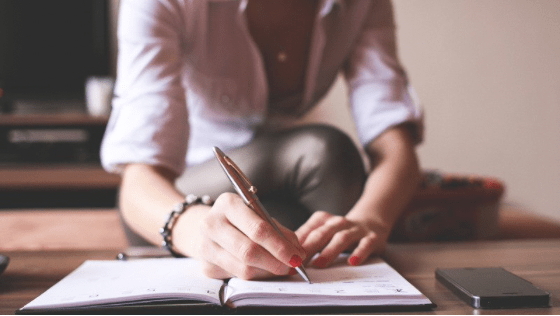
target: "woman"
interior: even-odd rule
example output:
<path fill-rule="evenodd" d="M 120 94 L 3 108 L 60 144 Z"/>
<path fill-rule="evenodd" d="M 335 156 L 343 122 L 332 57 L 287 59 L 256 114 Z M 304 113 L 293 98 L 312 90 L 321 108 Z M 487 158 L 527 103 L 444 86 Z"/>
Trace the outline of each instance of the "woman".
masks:
<path fill-rule="evenodd" d="M 216 278 L 240 277 L 245 279 L 262 278 L 293 273 L 293 268 L 307 262 L 325 268 L 343 251 L 351 252 L 347 263 L 359 266 L 369 255 L 382 253 L 392 227 L 417 185 L 419 169 L 413 145 L 421 140 L 421 115 L 409 96 L 406 77 L 396 57 L 393 17 L 391 2 L 363 0 L 201 1 L 122 1 L 119 22 L 119 52 L 117 81 L 112 113 L 102 147 L 102 162 L 106 170 L 122 174 L 119 207 L 128 226 L 151 244 L 161 244 L 163 238 L 158 232 L 173 207 L 184 200 L 186 194 L 209 195 L 216 200 L 213 205 L 196 204 L 179 207 L 185 212 L 176 217 L 167 241 L 174 252 L 202 260 L 206 275 Z M 340 71 L 344 71 L 349 89 L 349 99 L 361 144 L 372 168 L 366 174 L 359 152 L 347 136 L 330 126 L 292 126 L 323 97 Z M 243 203 L 213 157 L 212 146 L 220 147 L 237 163 L 259 190 L 260 198 L 288 238 L 283 238 Z"/>

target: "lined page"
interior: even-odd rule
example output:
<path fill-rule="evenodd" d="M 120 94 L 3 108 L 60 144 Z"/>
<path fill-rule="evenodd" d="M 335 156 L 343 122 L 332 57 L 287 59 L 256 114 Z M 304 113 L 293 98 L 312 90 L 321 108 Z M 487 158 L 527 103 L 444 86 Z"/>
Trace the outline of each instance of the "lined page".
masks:
<path fill-rule="evenodd" d="M 184 300 L 188 299 L 204 301 L 220 305 L 220 300 L 219 296 L 223 281 L 208 278 L 204 276 L 197 261 L 187 258 L 161 258 L 159 259 L 142 259 L 126 261 L 110 260 L 99 260 L 87 261 L 66 277 L 27 305 L 22 309 L 54 308 L 88 306 L 102 306 L 106 304 L 122 303 L 122 305 L 129 305 L 134 302 L 142 302 Z"/>
<path fill-rule="evenodd" d="M 365 305 L 417 305 L 432 304 L 429 300 L 389 265 L 381 259 L 371 259 L 365 264 L 358 266 L 350 266 L 345 263 L 345 257 L 341 257 L 333 267 L 325 269 L 305 268 L 313 284 L 308 284 L 298 275 L 271 281 L 247 281 L 239 279 L 231 279 L 226 289 L 225 300 L 229 306 L 260 306 L 264 305 L 283 306 L 339 306 L 350 305 L 354 306 Z"/>

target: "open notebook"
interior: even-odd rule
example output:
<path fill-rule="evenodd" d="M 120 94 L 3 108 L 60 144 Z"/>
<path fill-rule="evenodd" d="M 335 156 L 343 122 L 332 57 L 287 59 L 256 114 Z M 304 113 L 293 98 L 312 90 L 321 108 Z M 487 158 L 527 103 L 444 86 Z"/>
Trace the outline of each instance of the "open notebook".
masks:
<path fill-rule="evenodd" d="M 353 267 L 347 265 L 341 256 L 338 263 L 327 269 L 306 268 L 313 283 L 309 284 L 302 280 L 298 275 L 294 276 L 263 281 L 248 281 L 234 278 L 226 282 L 205 277 L 202 273 L 198 262 L 194 259 L 182 258 L 141 259 L 128 261 L 87 261 L 70 274 L 27 305 L 20 309 L 17 313 L 27 313 L 76 312 L 108 309 L 145 308 L 161 308 L 167 306 L 183 308 L 186 313 L 190 307 L 210 306 L 216 308 L 271 307 L 322 308 L 323 307 L 402 307 L 427 309 L 435 305 L 381 259 L 372 259 L 362 266 Z"/>

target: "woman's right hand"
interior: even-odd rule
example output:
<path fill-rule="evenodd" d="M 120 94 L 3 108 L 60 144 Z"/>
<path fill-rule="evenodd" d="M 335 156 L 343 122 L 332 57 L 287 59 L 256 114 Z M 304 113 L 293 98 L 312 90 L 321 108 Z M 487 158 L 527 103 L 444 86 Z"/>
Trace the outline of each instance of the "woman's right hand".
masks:
<path fill-rule="evenodd" d="M 177 222 L 174 231 L 173 243 L 181 250 L 181 246 L 190 248 L 192 255 L 203 262 L 204 273 L 211 278 L 224 279 L 236 276 L 243 279 L 261 279 L 280 275 L 295 274 L 294 268 L 301 265 L 306 258 L 305 250 L 301 247 L 295 233 L 276 222 L 284 237 L 279 234 L 270 223 L 260 217 L 244 203 L 239 195 L 232 193 L 223 193 L 216 200 L 212 207 L 201 212 L 196 225 L 185 222 L 193 216 L 186 216 L 190 210 L 181 216 Z M 188 228 L 196 230 L 188 232 L 184 230 Z M 184 239 L 188 236 L 191 238 L 190 242 Z"/>

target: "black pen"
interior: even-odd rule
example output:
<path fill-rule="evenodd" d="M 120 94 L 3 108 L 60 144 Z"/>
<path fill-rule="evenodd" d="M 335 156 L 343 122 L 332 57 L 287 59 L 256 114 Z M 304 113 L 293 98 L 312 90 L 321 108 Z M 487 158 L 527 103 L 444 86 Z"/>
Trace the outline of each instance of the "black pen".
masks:
<path fill-rule="evenodd" d="M 280 230 L 259 200 L 256 194 L 257 190 L 243 173 L 231 159 L 227 156 L 217 147 L 213 147 L 215 155 L 218 161 L 237 192 L 243 199 L 246 205 L 258 214 L 262 218 L 272 225 L 275 230 L 282 236 L 285 238 L 284 234 Z M 295 267 L 295 269 L 303 279 L 309 283 L 311 282 L 305 270 L 301 264 L 299 267 Z"/>

